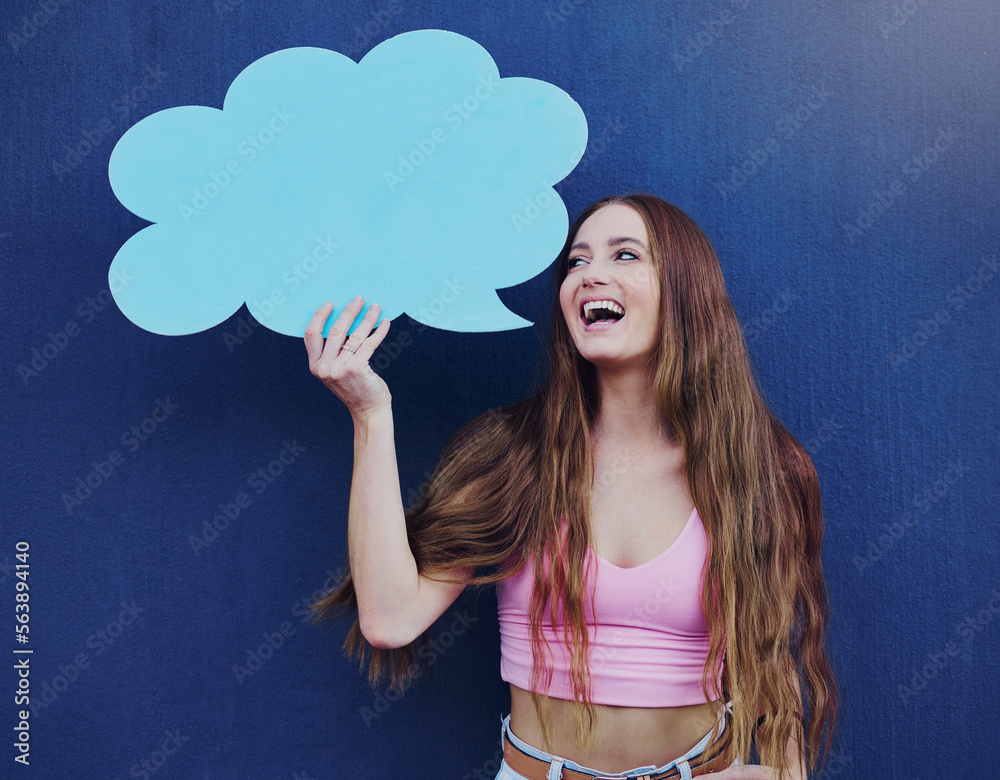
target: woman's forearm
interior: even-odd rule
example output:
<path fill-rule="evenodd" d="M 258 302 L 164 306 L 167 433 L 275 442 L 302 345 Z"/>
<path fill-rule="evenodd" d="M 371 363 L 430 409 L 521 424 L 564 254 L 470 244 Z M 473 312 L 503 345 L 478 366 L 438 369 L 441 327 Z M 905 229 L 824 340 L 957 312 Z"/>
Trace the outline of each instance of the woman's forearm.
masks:
<path fill-rule="evenodd" d="M 365 638 L 374 645 L 381 647 L 397 646 L 393 631 L 416 599 L 418 586 L 418 570 L 407 538 L 394 441 L 394 431 L 391 406 L 386 405 L 355 418 L 354 461 L 349 503 L 348 530 L 349 561 L 358 603 L 360 626 Z"/>

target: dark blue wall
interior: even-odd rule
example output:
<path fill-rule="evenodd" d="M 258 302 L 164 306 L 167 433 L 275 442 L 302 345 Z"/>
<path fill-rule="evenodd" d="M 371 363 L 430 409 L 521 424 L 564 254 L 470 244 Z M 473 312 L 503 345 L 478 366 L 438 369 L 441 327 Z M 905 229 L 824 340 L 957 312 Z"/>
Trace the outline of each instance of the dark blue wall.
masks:
<path fill-rule="evenodd" d="M 410 29 L 441 28 L 468 35 L 492 53 L 502 74 L 552 81 L 579 101 L 590 122 L 591 144 L 578 170 L 558 186 L 572 216 L 597 197 L 628 190 L 654 192 L 686 209 L 714 240 L 767 397 L 778 415 L 811 452 L 821 477 L 827 526 L 825 569 L 832 595 L 832 649 L 844 698 L 839 753 L 827 777 L 997 777 L 998 723 L 1000 618 L 998 448 L 998 81 L 1000 12 L 992 0 L 836 2 L 458 2 L 264 3 L 257 0 L 116 3 L 8 0 L 0 11 L 0 129 L 4 435 L 0 588 L 3 665 L 1 776 L 48 778 L 143 777 L 143 759 L 163 778 L 493 778 L 508 693 L 500 677 L 493 591 L 464 595 L 431 630 L 439 649 L 402 701 L 386 702 L 339 653 L 345 626 L 305 626 L 301 606 L 344 561 L 353 429 L 343 405 L 308 372 L 303 342 L 246 324 L 246 310 L 210 331 L 182 337 L 155 336 L 132 325 L 109 300 L 107 270 L 116 250 L 145 223 L 118 204 L 107 181 L 109 151 L 129 126 L 157 110 L 188 103 L 219 107 L 233 78 L 253 60 L 283 47 L 322 46 L 359 58 L 377 42 Z M 536 328 L 490 334 L 456 334 L 395 320 L 379 367 L 393 394 L 403 501 L 420 487 L 452 432 L 477 412 L 521 398 L 529 385 L 551 294 L 548 272 L 500 295 Z M 15 542 L 30 542 L 31 769 L 13 764 Z M 196 550 L 191 539 L 227 507 L 234 517 Z M 74 506 L 65 500 L 88 475 L 94 488 Z M 268 641 L 277 646 L 259 666 L 247 656 Z"/>

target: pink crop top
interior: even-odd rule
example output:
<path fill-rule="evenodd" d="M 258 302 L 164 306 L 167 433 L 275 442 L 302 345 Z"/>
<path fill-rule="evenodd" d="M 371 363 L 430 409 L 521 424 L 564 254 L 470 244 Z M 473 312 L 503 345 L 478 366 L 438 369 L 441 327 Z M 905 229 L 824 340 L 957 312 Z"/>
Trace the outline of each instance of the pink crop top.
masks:
<path fill-rule="evenodd" d="M 709 635 L 699 598 L 709 542 L 696 507 L 675 542 L 653 559 L 633 568 L 616 567 L 588 547 L 586 570 L 589 577 L 596 562 L 596 581 L 593 612 L 590 606 L 588 578 L 583 602 L 590 644 L 588 660 L 592 701 L 597 704 L 644 707 L 668 707 L 705 703 L 700 681 L 709 646 Z M 518 575 L 496 583 L 501 647 L 501 679 L 529 691 L 532 662 L 529 610 L 534 568 L 530 560 Z M 549 691 L 539 691 L 557 699 L 573 699 L 570 652 L 562 638 L 563 623 L 555 633 L 550 624 L 551 597 L 543 616 L 543 631 L 553 655 L 545 658 L 553 673 Z M 715 681 L 708 679 L 713 701 L 721 696 L 721 667 Z M 564 618 L 560 603 L 559 618 Z"/>

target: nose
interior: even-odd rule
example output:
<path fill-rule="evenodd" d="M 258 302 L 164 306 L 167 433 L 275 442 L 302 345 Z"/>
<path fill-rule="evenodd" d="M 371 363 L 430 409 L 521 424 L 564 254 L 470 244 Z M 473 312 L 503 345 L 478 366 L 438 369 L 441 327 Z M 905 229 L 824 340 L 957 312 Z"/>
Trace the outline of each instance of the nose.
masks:
<path fill-rule="evenodd" d="M 582 282 L 584 286 L 591 286 L 595 284 L 606 284 L 609 280 L 607 269 L 605 265 L 601 260 L 596 259 L 586 265 L 582 274 Z"/>

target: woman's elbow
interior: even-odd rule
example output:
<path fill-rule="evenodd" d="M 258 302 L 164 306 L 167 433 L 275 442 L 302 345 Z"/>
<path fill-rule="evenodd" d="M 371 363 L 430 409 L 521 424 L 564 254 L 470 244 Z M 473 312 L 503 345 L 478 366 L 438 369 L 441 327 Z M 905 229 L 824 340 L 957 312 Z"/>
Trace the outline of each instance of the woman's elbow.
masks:
<path fill-rule="evenodd" d="M 359 618 L 360 628 L 362 634 L 369 644 L 378 649 L 389 650 L 403 647 L 413 641 L 401 636 L 398 631 L 392 631 L 390 626 L 372 625 L 370 621 Z"/>

